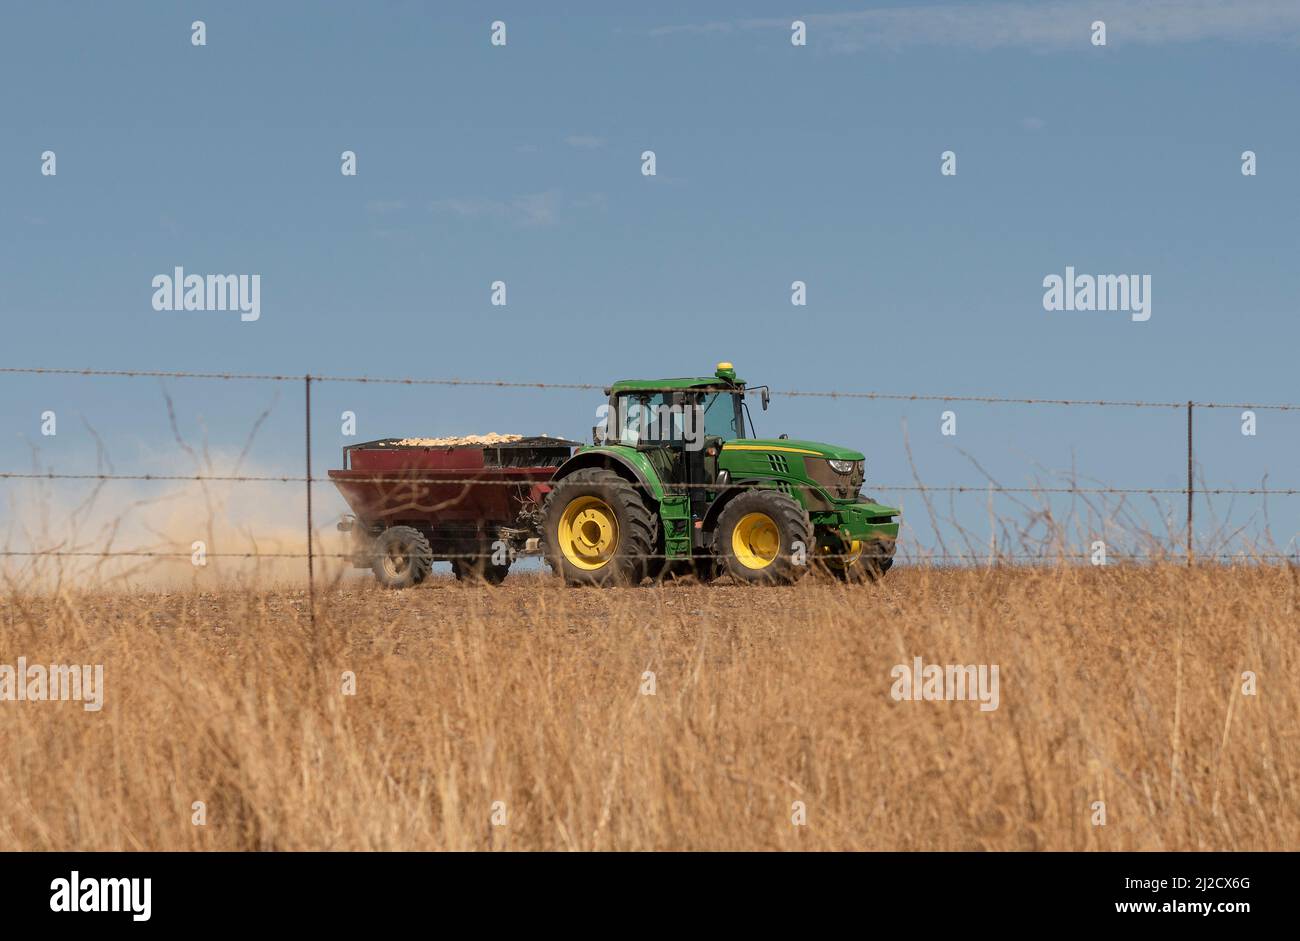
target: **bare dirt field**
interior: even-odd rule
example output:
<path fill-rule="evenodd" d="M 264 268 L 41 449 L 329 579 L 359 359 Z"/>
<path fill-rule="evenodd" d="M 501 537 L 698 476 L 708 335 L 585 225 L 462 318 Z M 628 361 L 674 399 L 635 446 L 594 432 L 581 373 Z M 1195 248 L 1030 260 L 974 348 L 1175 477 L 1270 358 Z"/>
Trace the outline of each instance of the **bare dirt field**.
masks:
<path fill-rule="evenodd" d="M 28 593 L 8 585 L 0 599 L 1 663 L 104 664 L 104 705 L 97 713 L 76 702 L 0 701 L 0 848 L 11 849 L 726 849 L 1151 850 L 1300 849 L 1300 581 L 1293 567 L 1167 567 L 893 571 L 881 584 L 851 587 L 810 579 L 790 589 L 686 584 L 612 590 L 566 589 L 544 575 L 513 574 L 502 588 L 465 587 L 444 576 L 400 594 L 360 584 L 320 589 L 313 631 L 302 588 Z M 937 664 L 999 665 L 999 706 L 987 712 L 971 701 L 895 701 L 891 669 L 916 657 Z"/>

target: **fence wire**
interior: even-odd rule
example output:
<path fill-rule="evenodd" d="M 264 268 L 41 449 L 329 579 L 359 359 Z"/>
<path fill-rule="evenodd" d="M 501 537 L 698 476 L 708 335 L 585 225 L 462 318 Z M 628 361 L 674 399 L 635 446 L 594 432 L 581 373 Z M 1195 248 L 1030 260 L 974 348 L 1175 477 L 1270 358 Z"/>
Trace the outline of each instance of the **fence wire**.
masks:
<path fill-rule="evenodd" d="M 1075 552 L 1037 554 L 995 551 L 991 553 L 947 553 L 943 552 L 895 555 L 893 559 L 911 564 L 922 564 L 938 561 L 972 561 L 988 564 L 1010 561 L 1069 562 L 1088 562 L 1092 552 L 1080 550 Z M 28 558 L 47 557 L 106 559 L 121 557 L 190 560 L 195 552 L 134 550 L 0 550 L 0 557 Z M 204 551 L 203 556 L 208 559 L 323 559 L 354 560 L 357 554 L 346 552 L 273 552 L 218 552 Z M 1197 560 L 1223 562 L 1286 561 L 1300 564 L 1300 550 L 1290 553 L 1270 552 L 1198 553 Z M 1182 564 L 1184 559 L 1176 553 L 1127 553 L 1107 550 L 1108 566 L 1117 562 L 1166 562 Z M 493 552 L 437 553 L 435 561 L 468 560 L 486 561 L 493 559 Z M 646 560 L 690 562 L 663 553 L 637 554 L 636 558 Z M 841 553 L 817 553 L 814 561 L 835 561 L 860 556 Z M 540 553 L 515 553 L 513 558 L 540 557 Z M 610 560 L 629 557 L 624 553 L 612 553 Z"/>
<path fill-rule="evenodd" d="M 350 471 L 346 477 L 239 475 L 183 475 L 26 472 L 0 472 L 0 479 L 41 480 L 151 481 L 158 482 L 255 482 L 323 484 L 328 483 L 397 483 L 402 484 L 529 487 L 548 482 L 539 480 L 428 477 L 393 475 L 365 475 Z M 1050 487 L 1007 487 L 999 485 L 933 485 L 923 484 L 897 485 L 868 482 L 863 485 L 873 490 L 884 492 L 1012 494 L 1077 494 L 1186 495 L 1186 488 Z M 1194 493 L 1208 495 L 1256 495 L 1279 496 L 1300 495 L 1300 489 L 1242 488 L 1215 488 L 1197 487 Z M 770 489 L 771 485 L 759 482 L 697 483 L 682 482 L 668 485 L 668 489 L 693 488 L 714 491 L 733 489 Z M 818 485 L 782 482 L 789 489 L 820 490 L 827 488 Z"/>
<path fill-rule="evenodd" d="M 1186 495 L 1189 515 L 1187 558 L 1191 559 L 1191 503 L 1192 495 L 1295 496 L 1300 489 L 1194 487 L 1191 478 L 1191 417 L 1193 409 L 1300 411 L 1300 403 L 1245 403 L 1012 397 L 988 395 L 789 389 L 769 391 L 773 396 L 865 400 L 1187 410 L 1189 425 L 1188 457 L 1189 478 L 1187 487 L 1008 487 L 994 484 L 941 486 L 868 484 L 871 490 L 888 493 L 961 494 Z M 305 383 L 307 393 L 308 437 L 310 433 L 310 390 L 313 382 L 604 392 L 610 386 L 596 383 L 525 382 L 514 379 L 484 379 L 332 375 L 169 370 L 136 370 L 41 367 L 0 367 L 0 374 L 78 377 L 144 378 Z M 349 474 L 346 478 L 312 476 L 309 462 L 306 475 L 58 473 L 54 472 L 0 472 L 0 480 L 281 483 L 306 484 L 309 510 L 311 487 L 326 482 L 414 484 L 428 485 L 529 487 L 544 481 L 471 477 L 428 477 L 421 474 Z M 989 554 L 920 552 L 899 557 L 908 562 L 971 561 L 992 564 L 1007 561 L 1075 561 L 1088 559 L 1088 553 L 994 553 Z M 193 553 L 126 550 L 52 550 L 0 551 L 0 557 L 157 558 L 189 559 Z M 325 553 L 312 550 L 309 525 L 308 551 L 293 553 L 262 552 L 204 553 L 206 558 L 263 559 L 307 559 L 309 567 L 314 558 L 354 559 L 354 553 Z M 1296 553 L 1239 553 L 1197 554 L 1203 561 L 1296 561 Z M 1111 554 L 1117 561 L 1156 561 L 1176 558 L 1172 553 Z M 724 489 L 715 483 L 673 484 L 673 489 Z M 487 553 L 439 554 L 442 559 L 486 559 Z M 824 489 L 811 484 L 784 483 L 790 489 Z M 744 482 L 727 487 L 762 488 L 768 484 Z M 651 555 L 650 559 L 667 559 L 662 555 Z"/>
<path fill-rule="evenodd" d="M 451 386 L 580 391 L 602 391 L 609 387 L 609 383 L 588 383 L 526 382 L 515 379 L 488 378 L 484 379 L 329 375 L 186 371 L 180 370 L 117 370 L 44 367 L 0 367 L 0 374 L 53 375 L 97 377 L 194 379 L 235 381 L 310 382 Z M 1085 407 L 1104 407 L 1182 409 L 1186 407 L 1292 411 L 1300 411 L 1299 403 L 1237 403 L 1189 401 L 1165 401 L 1011 397 L 990 395 L 882 392 L 878 391 L 773 389 L 770 394 L 782 396 L 900 401 L 923 401 Z"/>

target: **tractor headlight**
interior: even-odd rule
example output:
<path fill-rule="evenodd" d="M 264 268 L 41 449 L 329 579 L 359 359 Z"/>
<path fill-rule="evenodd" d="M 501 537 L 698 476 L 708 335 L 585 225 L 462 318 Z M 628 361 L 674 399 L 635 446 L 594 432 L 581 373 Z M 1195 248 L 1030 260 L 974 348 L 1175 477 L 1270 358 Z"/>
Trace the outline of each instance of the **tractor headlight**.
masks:
<path fill-rule="evenodd" d="M 854 469 L 855 462 L 849 461 L 830 459 L 828 462 L 831 468 L 837 473 L 843 475 L 850 474 Z"/>

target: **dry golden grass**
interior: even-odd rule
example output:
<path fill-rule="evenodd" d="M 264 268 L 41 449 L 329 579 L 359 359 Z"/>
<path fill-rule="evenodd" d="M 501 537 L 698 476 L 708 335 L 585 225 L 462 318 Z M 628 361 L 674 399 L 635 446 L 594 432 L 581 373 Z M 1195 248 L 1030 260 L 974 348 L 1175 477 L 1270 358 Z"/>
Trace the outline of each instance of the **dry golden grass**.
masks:
<path fill-rule="evenodd" d="M 993 849 L 1300 849 L 1300 649 L 1297 572 L 1289 567 L 1167 567 L 893 571 L 880 585 L 850 588 L 810 579 L 788 590 L 686 585 L 618 590 L 567 590 L 544 576 L 515 575 L 502 589 L 464 588 L 443 577 L 405 594 L 358 586 L 321 591 L 317 629 L 309 631 L 301 589 L 39 595 L 7 592 L 0 610 L 5 642 L 0 661 L 104 663 L 107 705 L 95 714 L 74 703 L 0 702 L 0 847 L 7 849 Z M 1000 664 L 1001 708 L 983 713 L 971 702 L 894 702 L 889 669 L 915 656 L 930 662 Z M 1240 694 L 1245 670 L 1258 674 L 1258 696 Z M 207 826 L 190 824 L 195 800 L 207 801 Z M 807 826 L 791 825 L 792 802 L 805 802 Z M 493 802 L 504 801 L 508 825 L 491 825 Z M 342 673 L 356 673 L 356 696 L 341 695 Z M 1096 800 L 1106 803 L 1106 826 L 1089 823 Z M 647 669 L 655 673 L 656 695 L 640 694 Z"/>

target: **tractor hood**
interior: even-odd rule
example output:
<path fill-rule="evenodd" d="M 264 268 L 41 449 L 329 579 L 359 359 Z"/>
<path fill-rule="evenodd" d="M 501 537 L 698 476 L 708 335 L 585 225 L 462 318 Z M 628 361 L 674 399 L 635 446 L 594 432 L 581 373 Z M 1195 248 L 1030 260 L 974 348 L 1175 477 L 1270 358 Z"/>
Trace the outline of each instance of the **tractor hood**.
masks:
<path fill-rule="evenodd" d="M 807 456 L 847 461 L 865 461 L 865 455 L 855 450 L 823 443 L 796 439 L 755 439 L 747 438 L 733 440 L 725 443 L 723 447 L 725 451 L 757 451 L 800 454 Z"/>

